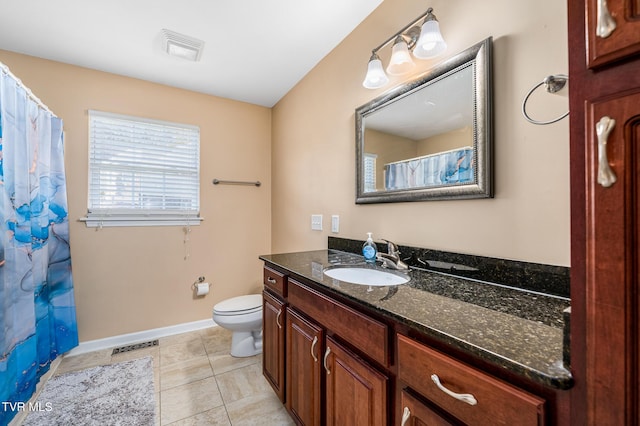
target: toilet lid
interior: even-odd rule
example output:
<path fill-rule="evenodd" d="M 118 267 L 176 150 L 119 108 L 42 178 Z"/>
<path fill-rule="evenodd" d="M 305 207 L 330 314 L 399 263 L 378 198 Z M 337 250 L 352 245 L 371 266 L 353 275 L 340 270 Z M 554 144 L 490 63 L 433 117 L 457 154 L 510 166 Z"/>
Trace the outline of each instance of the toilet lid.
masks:
<path fill-rule="evenodd" d="M 234 297 L 220 302 L 214 306 L 214 312 L 222 314 L 230 314 L 242 312 L 243 313 L 250 313 L 258 311 L 262 308 L 262 294 L 253 294 L 249 295 Z"/>

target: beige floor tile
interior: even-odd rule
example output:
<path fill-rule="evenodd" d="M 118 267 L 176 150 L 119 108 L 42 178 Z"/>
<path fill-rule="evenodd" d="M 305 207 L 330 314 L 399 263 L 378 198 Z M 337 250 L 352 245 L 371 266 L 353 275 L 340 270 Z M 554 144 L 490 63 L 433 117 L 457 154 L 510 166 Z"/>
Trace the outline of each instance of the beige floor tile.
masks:
<path fill-rule="evenodd" d="M 261 364 L 256 363 L 249 366 L 240 368 L 232 371 L 215 376 L 223 399 L 225 404 L 262 393 L 274 393 L 262 374 L 262 369 Z"/>
<path fill-rule="evenodd" d="M 198 332 L 202 338 L 203 338 L 226 335 L 226 334 L 231 335 L 230 331 L 221 327 L 217 325 L 210 327 L 199 330 L 198 331 Z"/>
<path fill-rule="evenodd" d="M 208 355 L 225 354 L 230 354 L 231 347 L 232 333 L 227 330 L 223 329 L 219 327 L 215 327 L 219 330 L 215 333 L 211 333 L 202 336 L 202 340 Z"/>
<path fill-rule="evenodd" d="M 232 426 L 225 408 L 221 406 L 196 415 L 170 424 L 170 426 Z"/>
<path fill-rule="evenodd" d="M 155 346 L 146 348 L 138 349 L 131 351 L 119 353 L 111 356 L 111 363 L 123 362 L 150 356 L 153 358 L 153 365 L 154 369 L 159 368 L 160 364 L 160 350 L 159 346 Z"/>
<path fill-rule="evenodd" d="M 159 388 L 157 387 L 156 386 L 156 391 L 154 395 L 155 399 L 155 405 L 156 403 L 155 410 L 155 426 L 160 426 L 161 424 L 161 404 Z"/>
<path fill-rule="evenodd" d="M 266 426 L 283 425 L 293 425 L 295 424 L 278 398 L 273 392 L 263 392 L 226 404 L 227 411 L 233 426 L 253 426 L 262 425 Z"/>
<path fill-rule="evenodd" d="M 210 355 L 209 359 L 215 376 L 240 368 L 255 364 L 261 362 L 262 354 L 251 357 L 241 357 L 243 358 L 233 357 L 229 354 L 221 354 L 217 355 Z"/>
<path fill-rule="evenodd" d="M 199 330 L 190 332 L 184 333 L 163 337 L 159 339 L 159 343 L 160 347 L 165 346 L 183 343 L 193 340 L 199 340 L 201 339 Z"/>
<path fill-rule="evenodd" d="M 56 376 L 65 373 L 95 367 L 97 366 L 110 364 L 111 360 L 111 355 L 112 349 L 106 349 L 104 350 L 96 351 L 74 356 L 64 356 L 56 372 Z"/>
<path fill-rule="evenodd" d="M 219 390 L 214 377 L 204 379 L 162 391 L 160 395 L 161 403 L 161 424 L 166 425 L 179 420 L 185 419 L 223 405 Z"/>
<path fill-rule="evenodd" d="M 210 365 L 208 357 L 203 356 L 165 366 L 160 367 L 160 386 L 161 391 L 177 386 L 183 385 L 189 383 L 213 376 L 213 372 Z"/>
<path fill-rule="evenodd" d="M 198 335 L 198 339 L 194 339 L 171 345 L 162 345 L 160 348 L 160 364 L 163 366 L 168 366 L 177 363 L 186 361 L 190 359 L 207 355 L 205 348 L 201 340 Z"/>

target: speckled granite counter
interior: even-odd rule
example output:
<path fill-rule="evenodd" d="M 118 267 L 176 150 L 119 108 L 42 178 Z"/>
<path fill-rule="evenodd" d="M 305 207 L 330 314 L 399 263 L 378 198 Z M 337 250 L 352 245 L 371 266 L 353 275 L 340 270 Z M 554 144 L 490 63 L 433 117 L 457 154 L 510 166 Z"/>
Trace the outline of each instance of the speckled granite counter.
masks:
<path fill-rule="evenodd" d="M 411 279 L 407 284 L 391 287 L 371 287 L 344 282 L 325 276 L 323 270 L 327 267 L 339 264 L 363 264 L 363 257 L 354 254 L 333 250 L 314 251 L 260 256 L 262 260 L 325 287 L 329 292 L 335 292 L 447 344 L 547 386 L 559 389 L 569 389 L 573 383 L 572 375 L 563 365 L 563 312 L 570 304 L 566 298 L 470 280 L 440 273 L 414 269 L 407 273 Z"/>

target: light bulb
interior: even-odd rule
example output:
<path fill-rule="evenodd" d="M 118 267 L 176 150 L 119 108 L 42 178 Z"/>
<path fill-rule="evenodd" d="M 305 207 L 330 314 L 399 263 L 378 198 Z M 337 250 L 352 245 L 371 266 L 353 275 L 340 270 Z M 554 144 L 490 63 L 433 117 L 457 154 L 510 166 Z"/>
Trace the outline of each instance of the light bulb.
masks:
<path fill-rule="evenodd" d="M 433 17 L 431 20 L 428 16 L 422 27 L 420 36 L 413 51 L 413 55 L 417 58 L 422 59 L 428 59 L 437 56 L 445 51 L 447 46 L 440 32 L 438 21 Z"/>
<path fill-rule="evenodd" d="M 371 57 L 368 66 L 367 73 L 363 82 L 363 87 L 370 89 L 376 89 L 381 87 L 387 84 L 389 80 L 383 69 L 381 61 L 378 56 L 374 53 Z"/>
<path fill-rule="evenodd" d="M 404 74 L 412 70 L 415 65 L 410 55 L 406 41 L 404 40 L 402 36 L 398 36 L 395 41 L 392 50 L 392 54 L 389 65 L 386 70 L 389 74 L 396 75 Z"/>

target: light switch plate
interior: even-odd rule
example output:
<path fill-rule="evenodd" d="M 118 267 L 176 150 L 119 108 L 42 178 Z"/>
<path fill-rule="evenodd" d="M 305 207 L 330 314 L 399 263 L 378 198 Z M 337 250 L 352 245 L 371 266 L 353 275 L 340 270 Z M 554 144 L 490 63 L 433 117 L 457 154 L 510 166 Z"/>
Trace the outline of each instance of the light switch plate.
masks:
<path fill-rule="evenodd" d="M 320 214 L 321 215 L 313 214 L 315 215 L 311 215 L 311 229 L 321 231 L 322 229 L 322 215 Z"/>
<path fill-rule="evenodd" d="M 331 231 L 334 233 L 339 233 L 339 215 L 332 215 L 331 226 Z"/>

